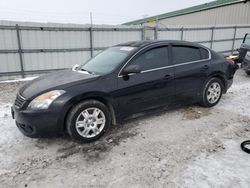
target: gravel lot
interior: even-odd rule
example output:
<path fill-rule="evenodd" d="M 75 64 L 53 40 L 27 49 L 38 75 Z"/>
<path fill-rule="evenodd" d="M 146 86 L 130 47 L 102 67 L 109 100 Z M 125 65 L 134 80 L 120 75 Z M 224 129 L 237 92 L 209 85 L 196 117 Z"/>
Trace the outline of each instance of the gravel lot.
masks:
<path fill-rule="evenodd" d="M 246 75 L 239 69 L 235 78 L 235 83 L 217 106 L 209 109 L 196 106 L 189 106 L 169 111 L 157 112 L 128 121 L 121 125 L 112 128 L 110 133 L 105 135 L 101 140 L 90 144 L 81 144 L 71 141 L 68 137 L 45 139 L 31 139 L 24 136 L 18 131 L 10 114 L 10 106 L 14 99 L 16 91 L 25 82 L 0 83 L 0 187 L 99 187 L 115 188 L 142 187 L 250 187 L 250 180 L 249 176 L 250 168 L 249 155 L 241 151 L 240 144 L 243 140 L 250 139 L 250 77 Z"/>

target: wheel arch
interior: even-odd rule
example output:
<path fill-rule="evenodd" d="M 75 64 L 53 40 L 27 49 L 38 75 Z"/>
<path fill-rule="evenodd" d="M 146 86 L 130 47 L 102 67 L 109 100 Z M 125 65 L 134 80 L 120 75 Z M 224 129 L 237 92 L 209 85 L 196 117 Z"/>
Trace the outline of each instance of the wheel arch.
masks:
<path fill-rule="evenodd" d="M 227 83 L 227 79 L 225 73 L 218 71 L 219 72 L 215 72 L 210 75 L 209 76 L 205 83 L 212 78 L 217 78 L 221 80 L 223 84 L 223 93 L 226 93 Z"/>
<path fill-rule="evenodd" d="M 66 120 L 71 109 L 76 105 L 81 102 L 88 100 L 96 100 L 103 103 L 103 104 L 107 106 L 110 112 L 112 125 L 113 124 L 116 125 L 120 122 L 119 115 L 116 102 L 114 101 L 112 97 L 105 93 L 99 92 L 92 92 L 88 93 L 84 93 L 86 94 L 76 96 L 69 101 L 68 100 L 68 105 L 66 105 L 67 107 L 63 114 L 65 115 L 61 118 L 60 123 L 62 123 L 65 130 L 66 124 Z"/>
<path fill-rule="evenodd" d="M 201 92 L 202 94 L 200 100 L 200 105 L 204 107 L 211 107 L 215 105 L 219 102 L 220 99 L 222 94 L 226 92 L 226 78 L 224 74 L 220 72 L 216 72 L 216 73 L 209 75 L 204 83 L 203 87 L 202 88 L 202 92 Z M 207 102 L 206 95 L 206 90 L 209 85 L 208 86 L 209 82 L 213 79 L 216 79 L 221 81 L 223 85 L 222 86 L 222 91 L 220 95 L 220 97 L 217 102 L 213 104 L 209 104 L 209 102 Z"/>

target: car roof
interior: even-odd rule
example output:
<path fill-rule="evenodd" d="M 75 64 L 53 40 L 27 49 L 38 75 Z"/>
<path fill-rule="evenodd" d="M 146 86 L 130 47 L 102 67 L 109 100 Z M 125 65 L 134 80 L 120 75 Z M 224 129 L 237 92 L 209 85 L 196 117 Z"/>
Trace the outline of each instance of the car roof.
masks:
<path fill-rule="evenodd" d="M 165 44 L 171 43 L 177 45 L 184 45 L 200 47 L 206 48 L 206 47 L 201 45 L 197 43 L 185 41 L 175 40 L 144 40 L 140 41 L 132 41 L 119 44 L 116 46 L 128 46 L 141 48 L 154 44 L 163 43 L 167 43 Z"/>

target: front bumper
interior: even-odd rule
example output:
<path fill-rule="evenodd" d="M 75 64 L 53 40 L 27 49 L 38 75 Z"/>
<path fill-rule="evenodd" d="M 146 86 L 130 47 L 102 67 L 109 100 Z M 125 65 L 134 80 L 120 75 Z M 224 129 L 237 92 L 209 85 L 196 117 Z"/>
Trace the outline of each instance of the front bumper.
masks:
<path fill-rule="evenodd" d="M 11 108 L 11 112 L 13 119 L 15 119 L 17 127 L 18 127 L 21 132 L 25 135 L 29 137 L 35 138 L 40 137 L 48 137 L 60 134 L 63 130 L 62 126 L 58 126 L 58 121 L 60 116 L 59 113 L 52 112 L 48 110 L 38 111 L 34 111 L 22 110 L 16 109 L 13 105 Z"/>

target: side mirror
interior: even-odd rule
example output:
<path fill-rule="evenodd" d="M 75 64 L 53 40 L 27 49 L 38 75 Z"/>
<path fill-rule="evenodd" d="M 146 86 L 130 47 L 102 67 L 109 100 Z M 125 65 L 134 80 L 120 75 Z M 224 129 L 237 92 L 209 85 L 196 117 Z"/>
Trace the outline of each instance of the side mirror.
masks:
<path fill-rule="evenodd" d="M 80 65 L 76 64 L 72 67 L 72 71 L 77 71 L 79 69 Z"/>
<path fill-rule="evenodd" d="M 142 70 L 140 66 L 138 65 L 131 65 L 127 66 L 126 68 L 124 68 L 122 73 L 124 74 L 122 75 L 136 74 L 141 72 Z"/>

